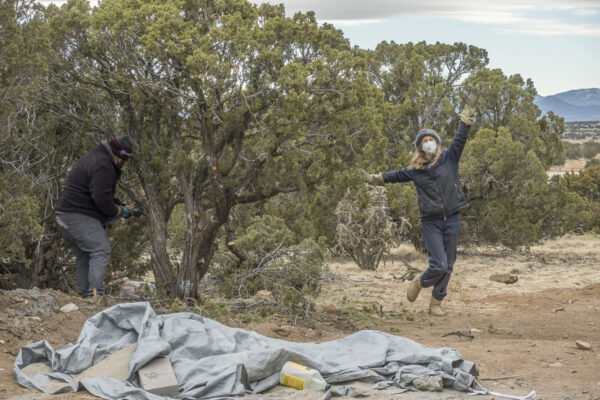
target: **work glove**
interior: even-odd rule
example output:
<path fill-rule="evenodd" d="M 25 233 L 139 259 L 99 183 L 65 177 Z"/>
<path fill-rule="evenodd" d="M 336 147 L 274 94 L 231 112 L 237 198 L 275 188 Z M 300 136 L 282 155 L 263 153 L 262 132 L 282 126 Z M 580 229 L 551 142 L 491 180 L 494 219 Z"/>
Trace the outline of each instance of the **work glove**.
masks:
<path fill-rule="evenodd" d="M 124 219 L 126 219 L 132 216 L 133 214 L 131 209 L 127 207 L 120 205 L 119 206 L 121 210 L 120 214 L 117 216 Z"/>
<path fill-rule="evenodd" d="M 467 98 L 461 116 L 461 121 L 465 124 L 470 126 L 473 125 L 473 119 L 476 108 L 477 103 L 479 96 L 479 92 L 471 92 Z"/>
<path fill-rule="evenodd" d="M 380 173 L 374 174 L 370 174 L 365 171 L 361 169 L 360 172 L 365 182 L 371 185 L 378 186 L 383 186 L 384 184 L 384 179 L 382 174 Z"/>
<path fill-rule="evenodd" d="M 116 216 L 112 218 L 103 222 L 102 225 L 104 229 L 108 229 L 112 227 L 113 224 L 119 216 Z"/>

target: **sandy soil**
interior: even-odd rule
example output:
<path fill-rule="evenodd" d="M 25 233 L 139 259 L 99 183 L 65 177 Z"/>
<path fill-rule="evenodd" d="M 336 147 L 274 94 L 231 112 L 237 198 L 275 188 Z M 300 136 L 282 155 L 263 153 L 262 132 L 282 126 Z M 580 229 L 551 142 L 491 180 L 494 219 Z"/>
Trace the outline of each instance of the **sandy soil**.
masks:
<path fill-rule="evenodd" d="M 310 322 L 292 326 L 290 321 L 274 317 L 259 322 L 243 321 L 234 314 L 224 315 L 220 320 L 226 324 L 254 330 L 262 334 L 287 340 L 320 342 L 341 337 L 361 329 L 376 329 L 407 337 L 432 347 L 450 347 L 458 349 L 465 359 L 474 361 L 479 369 L 481 383 L 491 391 L 523 396 L 535 389 L 538 399 L 600 399 L 600 236 L 566 236 L 531 248 L 530 252 L 513 252 L 500 248 L 461 249 L 444 305 L 448 313 L 447 317 L 433 318 L 426 313 L 431 290 L 425 289 L 415 303 L 409 303 L 404 296 L 409 283 L 399 279 L 406 271 L 403 260 L 418 268 L 425 268 L 427 258 L 407 245 L 396 249 L 378 271 L 362 271 L 346 260 L 333 260 L 324 281 L 321 295 L 316 301 L 317 311 Z M 0 292 L 0 398 L 23 400 L 47 398 L 43 394 L 18 386 L 11 370 L 20 346 L 42 339 L 47 340 L 56 348 L 76 340 L 85 320 L 108 304 L 96 306 L 58 292 L 42 290 L 37 297 L 21 291 Z M 370 384 L 357 382 L 350 385 L 374 399 L 473 399 L 465 394 L 447 390 L 441 393 L 401 393 L 397 388 L 375 391 Z M 278 387 L 265 395 L 293 400 L 318 398 L 319 394 Z M 491 281 L 488 277 L 499 272 L 519 277 L 512 285 Z M 55 399 L 95 399 L 86 392 L 51 397 Z M 71 302 L 78 304 L 82 309 L 66 314 L 57 312 L 60 307 Z M 578 339 L 592 344 L 592 350 L 579 350 L 575 344 Z M 500 398 L 496 396 L 482 396 L 478 399 Z"/>

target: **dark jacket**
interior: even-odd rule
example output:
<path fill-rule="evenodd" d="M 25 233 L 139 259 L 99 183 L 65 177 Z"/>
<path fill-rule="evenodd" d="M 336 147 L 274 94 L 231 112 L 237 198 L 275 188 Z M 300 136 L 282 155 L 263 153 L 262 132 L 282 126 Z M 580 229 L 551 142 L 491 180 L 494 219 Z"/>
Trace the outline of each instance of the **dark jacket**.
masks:
<path fill-rule="evenodd" d="M 79 159 L 69 173 L 65 187 L 60 197 L 56 208 L 57 212 L 79 213 L 94 217 L 102 222 L 115 216 L 117 212 L 116 201 L 114 197 L 117 182 L 121 174 L 120 170 L 113 161 L 113 157 L 109 150 L 103 144 L 99 144 Z"/>
<path fill-rule="evenodd" d="M 413 181 L 417 190 L 420 215 L 422 219 L 445 218 L 456 213 L 467 206 L 467 201 L 462 191 L 458 175 L 458 164 L 465 145 L 470 127 L 461 121 L 458 129 L 448 149 L 443 150 L 434 166 L 426 165 L 424 169 L 404 168 L 395 171 L 383 173 L 384 182 L 389 183 Z"/>

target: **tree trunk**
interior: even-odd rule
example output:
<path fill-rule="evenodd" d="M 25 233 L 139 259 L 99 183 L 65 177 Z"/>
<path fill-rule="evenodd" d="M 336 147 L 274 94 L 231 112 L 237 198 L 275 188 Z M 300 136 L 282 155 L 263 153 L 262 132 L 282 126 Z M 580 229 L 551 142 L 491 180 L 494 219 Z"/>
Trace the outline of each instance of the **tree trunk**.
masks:
<path fill-rule="evenodd" d="M 217 248 L 216 239 L 219 229 L 222 224 L 211 215 L 200 222 L 196 223 L 193 218 L 188 217 L 188 228 L 185 234 L 183 256 L 180 268 L 178 274 L 176 293 L 176 297 L 183 298 L 189 297 L 194 298 L 199 298 L 198 288 L 198 284 L 208 271 L 212 259 Z M 194 226 L 189 226 L 191 222 Z"/>
<path fill-rule="evenodd" d="M 169 293 L 174 293 L 176 284 L 175 277 L 173 273 L 173 266 L 170 260 L 167 250 L 167 241 L 168 237 L 167 224 L 167 220 L 165 213 L 158 200 L 158 196 L 153 193 L 151 188 L 145 186 L 145 190 L 147 195 L 150 226 L 151 258 L 151 262 L 153 271 L 157 285 L 166 288 Z"/>

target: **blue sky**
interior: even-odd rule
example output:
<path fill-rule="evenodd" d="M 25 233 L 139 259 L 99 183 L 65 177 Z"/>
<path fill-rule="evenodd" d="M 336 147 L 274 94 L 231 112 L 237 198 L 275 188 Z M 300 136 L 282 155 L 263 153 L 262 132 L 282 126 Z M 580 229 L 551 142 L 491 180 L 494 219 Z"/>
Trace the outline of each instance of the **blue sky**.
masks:
<path fill-rule="evenodd" d="M 501 68 L 506 75 L 517 74 L 532 79 L 540 95 L 546 96 L 570 90 L 595 87 L 600 89 L 600 0 L 367 0 L 267 0 L 274 4 L 283 3 L 289 16 L 298 11 L 315 11 L 317 20 L 330 23 L 342 30 L 352 44 L 365 48 L 373 48 L 381 41 L 394 41 L 398 43 L 425 41 L 429 43 L 441 42 L 446 43 L 462 42 L 486 49 L 490 60 L 489 68 Z M 258 4 L 264 0 L 249 0 Z M 61 5 L 65 1 L 52 1 Z M 39 0 L 47 4 L 51 1 Z"/>
<path fill-rule="evenodd" d="M 320 21 L 327 21 L 340 28 L 353 45 L 372 49 L 381 41 L 394 41 L 398 43 L 425 41 L 429 43 L 442 42 L 447 43 L 462 42 L 486 49 L 490 60 L 489 68 L 501 68 L 506 75 L 517 74 L 532 79 L 540 95 L 546 96 L 574 89 L 600 87 L 600 0 L 498 0 L 494 1 L 480 0 L 361 0 L 268 0 L 271 4 L 283 3 L 288 13 L 313 10 Z"/>

